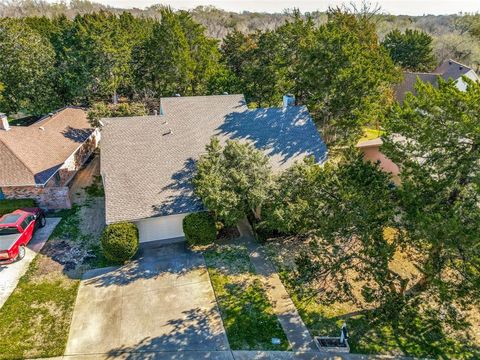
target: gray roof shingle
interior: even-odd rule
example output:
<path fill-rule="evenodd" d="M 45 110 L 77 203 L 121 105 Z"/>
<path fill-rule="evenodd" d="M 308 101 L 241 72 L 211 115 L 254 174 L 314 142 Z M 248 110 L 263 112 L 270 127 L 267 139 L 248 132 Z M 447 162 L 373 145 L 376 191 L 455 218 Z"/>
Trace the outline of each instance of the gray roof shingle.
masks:
<path fill-rule="evenodd" d="M 249 110 L 242 95 L 207 96 L 162 98 L 163 115 L 102 119 L 105 125 L 102 130 L 101 159 L 101 170 L 105 185 L 106 199 L 106 217 L 107 223 L 136 220 L 151 217 L 194 212 L 202 209 L 202 204 L 193 194 L 191 178 L 195 168 L 195 162 L 205 149 L 212 136 L 217 136 L 223 142 L 230 138 L 250 142 L 270 156 L 273 171 L 280 171 L 287 168 L 296 161 L 311 155 L 319 162 L 323 162 L 327 155 L 327 149 L 305 107 L 274 108 Z"/>
<path fill-rule="evenodd" d="M 411 93 L 415 94 L 415 85 L 418 77 L 423 83 L 429 83 L 435 86 L 438 86 L 438 77 L 441 77 L 445 80 L 451 80 L 455 81 L 472 70 L 472 68 L 450 59 L 445 61 L 440 65 L 431 73 L 407 72 L 404 73 L 404 77 L 402 82 L 395 87 L 395 96 L 397 101 L 402 104 L 407 93 Z"/>

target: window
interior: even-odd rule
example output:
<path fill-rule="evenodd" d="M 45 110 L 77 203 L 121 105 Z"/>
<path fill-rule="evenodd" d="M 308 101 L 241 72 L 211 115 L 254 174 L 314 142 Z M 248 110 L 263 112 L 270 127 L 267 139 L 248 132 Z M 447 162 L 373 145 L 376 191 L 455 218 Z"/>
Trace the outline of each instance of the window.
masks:
<path fill-rule="evenodd" d="M 19 234 L 17 227 L 2 227 L 4 228 L 0 228 L 0 236 L 5 235 Z"/>
<path fill-rule="evenodd" d="M 34 219 L 35 218 L 31 215 L 30 215 L 28 216 L 27 216 L 21 224 L 22 229 L 25 230 L 28 226 Z"/>

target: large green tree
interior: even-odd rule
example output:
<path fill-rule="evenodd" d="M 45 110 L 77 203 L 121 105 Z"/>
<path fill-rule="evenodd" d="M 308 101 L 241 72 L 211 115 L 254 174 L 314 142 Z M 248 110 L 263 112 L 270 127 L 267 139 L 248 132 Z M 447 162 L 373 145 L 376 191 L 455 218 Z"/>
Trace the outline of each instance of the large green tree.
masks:
<path fill-rule="evenodd" d="M 418 82 L 415 96 L 407 96 L 402 106 L 396 105 L 384 124 L 387 132 L 383 151 L 400 166 L 402 186 L 398 189 L 402 231 L 398 241 L 416 250 L 421 256 L 415 259 L 415 265 L 423 274 L 407 292 L 411 296 L 430 291 L 440 302 L 463 301 L 467 299 L 478 303 L 480 296 L 480 117 L 480 84 L 469 81 L 467 91 L 459 91 L 453 82 L 445 82 L 439 79 L 438 87 Z"/>
<path fill-rule="evenodd" d="M 313 35 L 312 44 L 303 50 L 299 74 L 299 85 L 305 95 L 305 101 L 314 117 L 322 128 L 325 139 L 331 144 L 351 144 L 359 140 L 364 125 L 380 121 L 392 100 L 391 85 L 399 80 L 399 74 L 390 58 L 384 49 L 379 45 L 375 25 L 367 15 L 357 15 L 337 9 L 328 12 L 328 21 L 315 30 Z"/>
<path fill-rule="evenodd" d="M 394 29 L 386 35 L 382 43 L 382 44 L 388 52 L 395 63 L 402 67 L 404 70 L 417 71 L 432 71 L 436 65 L 436 60 L 433 51 L 433 45 L 432 47 L 433 38 L 428 34 L 423 31 L 408 29 L 403 33 L 396 29 Z"/>
<path fill-rule="evenodd" d="M 133 59 L 133 63 L 137 90 L 145 96 L 171 96 L 177 93 L 184 95 L 193 95 L 205 93 L 210 78 L 217 72 L 219 55 L 217 42 L 206 37 L 204 27 L 194 22 L 189 14 L 185 12 L 176 13 L 167 7 L 160 10 L 161 22 L 154 25 L 152 34 L 136 49 Z"/>
<path fill-rule="evenodd" d="M 4 112 L 13 113 L 21 110 L 36 114 L 42 114 L 51 110 L 58 106 L 58 99 L 54 90 L 55 54 L 50 42 L 32 29 L 22 20 L 3 19 L 0 23 L 0 82 L 3 86 L 2 97 L 0 101 L 0 107 Z"/>
<path fill-rule="evenodd" d="M 392 296 L 404 290 L 404 284 L 400 276 L 389 268 L 396 249 L 396 243 L 389 242 L 384 230 L 395 223 L 395 205 L 388 175 L 382 172 L 377 165 L 365 162 L 360 155 L 350 152 L 346 160 L 339 165 L 328 164 L 322 167 L 310 160 L 293 166 L 280 176 L 271 200 L 265 205 L 263 227 L 287 234 L 309 234 L 312 240 L 308 249 L 297 260 L 297 272 L 292 275 L 294 282 L 303 292 L 321 299 L 323 302 L 348 301 L 358 301 L 353 289 L 361 282 L 363 302 L 376 305 L 386 303 Z"/>
<path fill-rule="evenodd" d="M 271 170 L 268 158 L 259 150 L 248 144 L 235 141 L 227 141 L 225 147 L 221 146 L 218 138 L 212 138 L 210 144 L 206 147 L 207 153 L 201 157 L 197 163 L 197 169 L 193 182 L 196 195 L 200 197 L 207 209 L 215 214 L 218 219 L 229 225 L 234 225 L 244 217 L 250 215 L 257 219 L 261 219 L 261 208 L 267 198 L 271 183 Z"/>

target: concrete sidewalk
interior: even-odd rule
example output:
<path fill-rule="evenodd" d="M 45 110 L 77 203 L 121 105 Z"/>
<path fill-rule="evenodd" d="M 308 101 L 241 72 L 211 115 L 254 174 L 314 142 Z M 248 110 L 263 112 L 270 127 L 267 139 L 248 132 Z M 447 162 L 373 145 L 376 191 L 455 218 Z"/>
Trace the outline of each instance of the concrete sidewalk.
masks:
<path fill-rule="evenodd" d="M 274 267 L 267 258 L 254 238 L 253 232 L 248 222 L 245 218 L 238 226 L 241 236 L 237 241 L 245 245 L 249 252 L 250 261 L 256 270 L 257 274 L 261 276 L 267 292 L 267 296 L 272 304 L 274 310 L 291 346 L 293 351 L 312 352 L 317 352 L 318 350 L 308 330 L 300 316 L 288 293 L 282 283 Z"/>
<path fill-rule="evenodd" d="M 6 265 L 0 265 L 0 308 L 2 307 L 16 287 L 20 278 L 25 274 L 31 262 L 42 248 L 55 228 L 61 220 L 60 218 L 46 218 L 46 226 L 37 230 L 27 247 L 25 256 L 22 260 Z"/>

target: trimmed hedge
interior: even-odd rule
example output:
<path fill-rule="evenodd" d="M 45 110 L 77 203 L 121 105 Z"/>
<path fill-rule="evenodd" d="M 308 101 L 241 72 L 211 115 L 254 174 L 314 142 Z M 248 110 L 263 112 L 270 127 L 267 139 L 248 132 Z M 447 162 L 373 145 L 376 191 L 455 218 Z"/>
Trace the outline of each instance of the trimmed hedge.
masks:
<path fill-rule="evenodd" d="M 186 216 L 183 220 L 183 229 L 187 243 L 191 246 L 194 245 L 206 245 L 214 242 L 216 238 L 217 232 L 216 225 L 214 220 L 212 216 L 207 212 L 200 212 L 196 213 L 192 213 Z"/>
<path fill-rule="evenodd" d="M 33 199 L 3 199 L 5 200 L 0 200 L 0 216 L 10 213 L 18 209 L 25 208 L 29 208 L 36 207 L 37 205 L 35 200 Z"/>
<path fill-rule="evenodd" d="M 106 258 L 114 262 L 123 263 L 132 258 L 137 253 L 139 246 L 139 236 L 137 226 L 131 223 L 124 222 L 109 225 L 106 227 L 102 236 L 101 241 L 103 251 Z"/>

